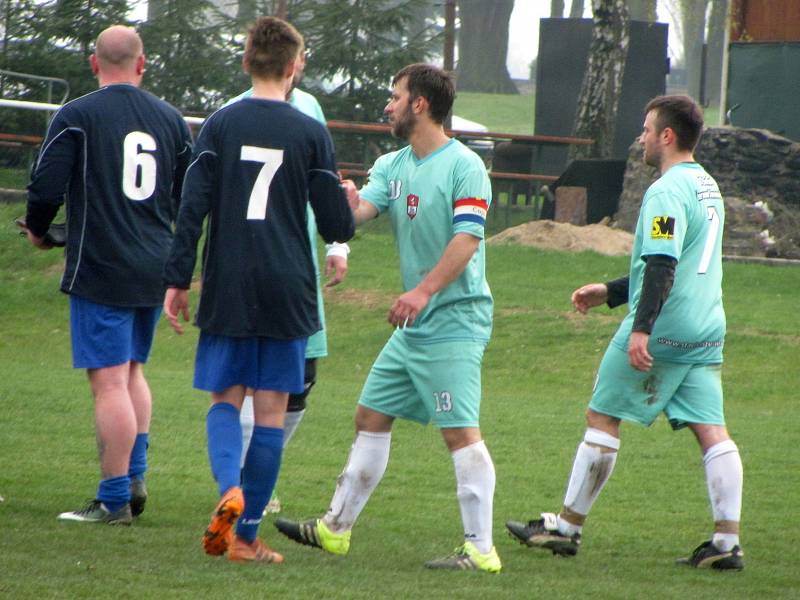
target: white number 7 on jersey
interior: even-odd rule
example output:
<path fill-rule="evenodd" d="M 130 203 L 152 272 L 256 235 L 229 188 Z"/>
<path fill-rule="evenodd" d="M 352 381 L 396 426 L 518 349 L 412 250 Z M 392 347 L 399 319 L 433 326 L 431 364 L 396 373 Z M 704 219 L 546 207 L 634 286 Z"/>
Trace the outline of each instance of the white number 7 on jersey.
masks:
<path fill-rule="evenodd" d="M 270 185 L 275 174 L 282 164 L 283 158 L 283 150 L 274 149 L 251 146 L 242 146 L 240 157 L 242 161 L 261 162 L 263 165 L 252 188 L 248 204 L 247 220 L 265 220 Z"/>
<path fill-rule="evenodd" d="M 698 274 L 704 274 L 707 272 L 712 255 L 715 249 L 720 226 L 720 218 L 715 206 L 707 206 L 707 218 L 710 222 L 702 256 L 697 271 Z"/>

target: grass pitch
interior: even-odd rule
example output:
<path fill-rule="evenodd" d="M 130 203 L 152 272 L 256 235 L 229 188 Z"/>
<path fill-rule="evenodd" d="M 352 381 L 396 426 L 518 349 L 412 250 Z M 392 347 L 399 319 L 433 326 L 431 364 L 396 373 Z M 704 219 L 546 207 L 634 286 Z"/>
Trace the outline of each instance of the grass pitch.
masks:
<path fill-rule="evenodd" d="M 747 569 L 739 574 L 696 571 L 673 564 L 711 533 L 711 519 L 699 453 L 690 432 L 672 433 L 663 419 L 647 429 L 626 424 L 616 470 L 586 524 L 582 549 L 575 559 L 562 559 L 514 544 L 504 533 L 504 520 L 529 518 L 559 508 L 574 451 L 584 429 L 583 414 L 602 353 L 623 312 L 602 309 L 583 317 L 570 310 L 569 295 L 578 284 L 609 279 L 627 271 L 627 259 L 543 251 L 511 245 L 488 247 L 488 275 L 496 299 L 494 336 L 484 359 L 482 429 L 496 465 L 495 542 L 504 565 L 502 574 L 431 572 L 421 567 L 424 560 L 446 553 L 460 543 L 461 532 L 452 463 L 436 430 L 402 422 L 396 425 L 388 470 L 354 530 L 350 556 L 336 558 L 280 538 L 267 518 L 261 532 L 286 558 L 286 564 L 266 566 L 232 564 L 203 555 L 199 540 L 216 499 L 205 450 L 204 416 L 209 402 L 204 394 L 190 389 L 196 329 L 179 338 L 162 321 L 146 372 L 155 396 L 148 483 L 151 495 L 145 512 L 132 528 L 117 528 L 57 522 L 55 516 L 94 496 L 97 474 L 92 405 L 84 374 L 70 369 L 67 301 L 58 291 L 61 253 L 37 251 L 18 238 L 12 223 L 21 206 L 0 206 L 0 496 L 0 597 L 5 598 L 412 598 L 710 598 L 797 598 L 798 491 L 796 398 L 800 383 L 800 318 L 795 307 L 800 270 L 743 264 L 725 264 L 725 299 L 729 324 L 724 379 L 729 427 L 741 450 L 745 471 L 742 539 Z M 383 224 L 363 228 L 353 243 L 349 279 L 327 295 L 330 356 L 320 362 L 319 381 L 311 395 L 309 412 L 287 451 L 278 487 L 286 516 L 299 519 L 324 512 L 352 440 L 354 404 L 369 367 L 391 330 L 384 318 L 400 286 L 394 243 Z"/>

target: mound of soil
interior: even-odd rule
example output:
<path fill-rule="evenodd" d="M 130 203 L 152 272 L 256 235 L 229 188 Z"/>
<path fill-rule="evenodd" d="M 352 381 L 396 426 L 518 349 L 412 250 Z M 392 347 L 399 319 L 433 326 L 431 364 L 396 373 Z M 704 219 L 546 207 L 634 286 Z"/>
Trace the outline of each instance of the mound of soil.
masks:
<path fill-rule="evenodd" d="M 567 223 L 561 223 L 548 220 L 537 220 L 507 229 L 488 239 L 488 243 L 504 243 L 511 242 L 546 249 L 580 252 L 591 251 L 610 256 L 630 255 L 633 241 L 633 234 L 623 230 L 611 228 L 604 222 L 583 226 L 577 226 Z"/>

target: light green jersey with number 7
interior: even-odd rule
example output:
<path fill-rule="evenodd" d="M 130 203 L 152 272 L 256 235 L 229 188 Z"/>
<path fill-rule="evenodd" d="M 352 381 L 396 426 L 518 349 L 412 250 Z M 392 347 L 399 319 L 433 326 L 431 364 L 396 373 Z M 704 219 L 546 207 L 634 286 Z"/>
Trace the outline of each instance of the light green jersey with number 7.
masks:
<path fill-rule="evenodd" d="M 626 351 L 641 291 L 647 257 L 659 254 L 674 257 L 678 262 L 673 286 L 653 328 L 648 349 L 655 359 L 684 363 L 721 363 L 726 324 L 722 300 L 722 238 L 725 215 L 724 203 L 715 180 L 696 162 L 685 162 L 674 165 L 649 187 L 644 197 L 636 229 L 631 261 L 628 313 L 611 342 Z"/>

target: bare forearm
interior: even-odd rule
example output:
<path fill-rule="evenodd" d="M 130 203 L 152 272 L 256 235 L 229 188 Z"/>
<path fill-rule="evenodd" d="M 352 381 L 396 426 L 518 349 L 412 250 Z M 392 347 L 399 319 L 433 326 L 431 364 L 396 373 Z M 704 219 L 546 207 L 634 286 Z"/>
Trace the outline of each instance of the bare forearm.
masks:
<path fill-rule="evenodd" d="M 480 238 L 464 233 L 459 233 L 454 236 L 447 246 L 441 258 L 434 267 L 420 283 L 417 287 L 422 291 L 431 296 L 444 288 L 458 278 L 464 270 L 480 244 Z"/>
<path fill-rule="evenodd" d="M 440 259 L 423 280 L 414 288 L 401 295 L 393 304 L 389 312 L 388 321 L 394 326 L 404 327 L 412 325 L 417 317 L 425 308 L 433 295 L 444 288 L 456 279 L 464 270 L 480 244 L 480 239 L 469 234 L 459 233 L 450 241 Z"/>
<path fill-rule="evenodd" d="M 353 210 L 353 217 L 356 225 L 360 225 L 377 217 L 378 215 L 378 211 L 375 206 L 359 197 L 357 208 Z"/>

